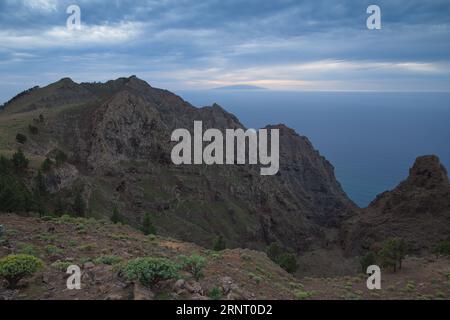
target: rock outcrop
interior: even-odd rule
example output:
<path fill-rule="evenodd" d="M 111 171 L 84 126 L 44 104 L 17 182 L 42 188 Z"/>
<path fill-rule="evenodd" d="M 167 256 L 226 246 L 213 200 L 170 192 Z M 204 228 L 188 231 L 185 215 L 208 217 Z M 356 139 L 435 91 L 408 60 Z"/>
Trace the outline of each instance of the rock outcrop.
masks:
<path fill-rule="evenodd" d="M 450 185 L 446 169 L 442 165 L 436 155 L 418 157 L 409 172 L 409 176 L 393 190 L 382 193 L 359 215 L 354 216 L 345 224 L 342 235 L 347 251 L 354 254 L 369 250 L 378 243 L 388 238 L 397 237 L 402 238 L 407 241 L 408 252 L 419 254 L 429 252 L 441 241 L 447 238 L 450 234 Z"/>

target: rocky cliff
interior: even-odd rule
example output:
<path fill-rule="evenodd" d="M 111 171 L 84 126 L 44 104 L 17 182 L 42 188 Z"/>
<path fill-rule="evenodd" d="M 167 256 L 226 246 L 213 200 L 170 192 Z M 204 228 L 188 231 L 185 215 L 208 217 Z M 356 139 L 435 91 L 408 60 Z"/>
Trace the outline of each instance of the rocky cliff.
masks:
<path fill-rule="evenodd" d="M 267 127 L 280 129 L 280 172 L 275 176 L 260 176 L 257 166 L 241 165 L 237 166 L 173 165 L 170 158 L 172 131 L 177 128 L 192 129 L 194 120 L 202 120 L 204 128 L 244 128 L 237 118 L 216 104 L 210 107 L 196 108 L 171 92 L 155 88 L 133 76 L 103 83 L 76 83 L 69 79 L 63 79 L 44 88 L 36 88 L 13 99 L 0 113 L 0 118 L 21 117 L 21 127 L 17 130 L 26 133 L 28 123 L 33 123 L 40 129 L 38 134 L 29 136 L 28 142 L 20 146 L 10 139 L 0 149 L 12 149 L 20 147 L 39 162 L 61 150 L 69 156 L 67 163 L 46 173 L 46 180 L 51 191 L 68 200 L 73 196 L 73 190 L 81 189 L 91 216 L 98 217 L 110 216 L 115 205 L 131 225 L 140 226 L 144 213 L 151 213 L 159 233 L 209 246 L 216 235 L 222 235 L 230 246 L 261 248 L 275 240 L 299 252 L 315 247 L 321 247 L 328 241 L 324 235 L 331 229 L 337 230 L 343 218 L 357 209 L 348 198 L 335 178 L 332 165 L 316 151 L 308 140 L 283 125 Z M 41 122 L 34 121 L 40 114 L 45 120 Z"/>

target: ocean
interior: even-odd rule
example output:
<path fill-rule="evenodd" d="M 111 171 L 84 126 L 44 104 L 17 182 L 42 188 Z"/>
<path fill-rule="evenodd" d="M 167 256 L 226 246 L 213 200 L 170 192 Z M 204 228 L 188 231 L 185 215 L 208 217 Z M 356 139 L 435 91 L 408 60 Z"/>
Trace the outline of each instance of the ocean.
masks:
<path fill-rule="evenodd" d="M 365 207 L 381 192 L 391 189 L 408 176 L 408 171 L 417 156 L 431 154 L 438 155 L 446 168 L 450 171 L 450 93 L 360 92 L 285 92 L 265 90 L 207 90 L 203 91 L 174 91 L 192 104 L 199 107 L 218 103 L 226 110 L 236 115 L 246 127 L 258 129 L 268 124 L 283 123 L 296 130 L 299 134 L 307 136 L 317 150 L 333 164 L 337 178 L 351 199 L 361 207 Z"/>

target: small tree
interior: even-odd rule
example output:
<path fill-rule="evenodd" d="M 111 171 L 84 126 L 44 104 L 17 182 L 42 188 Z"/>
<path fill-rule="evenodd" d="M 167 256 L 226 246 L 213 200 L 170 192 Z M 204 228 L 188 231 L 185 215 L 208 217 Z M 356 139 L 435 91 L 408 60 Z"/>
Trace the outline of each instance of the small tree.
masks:
<path fill-rule="evenodd" d="M 220 234 L 215 240 L 213 246 L 213 250 L 216 251 L 221 251 L 225 249 L 226 248 L 226 244 L 222 236 Z"/>
<path fill-rule="evenodd" d="M 120 222 L 122 222 L 123 219 L 122 218 L 117 207 L 115 207 L 114 206 L 113 211 L 111 218 L 111 222 L 115 224 L 116 224 Z"/>
<path fill-rule="evenodd" d="M 403 260 L 405 256 L 406 252 L 406 245 L 403 239 L 393 238 L 385 241 L 381 249 L 378 254 L 380 262 L 383 267 L 392 267 L 394 272 L 398 271 L 397 270 L 397 264 L 400 270 L 401 269 Z"/>
<path fill-rule="evenodd" d="M 277 262 L 283 269 L 290 273 L 293 273 L 297 271 L 298 267 L 297 261 L 295 256 L 293 253 L 285 252 L 278 257 Z"/>
<path fill-rule="evenodd" d="M 30 255 L 20 254 L 18 255 L 10 255 L 0 259 L 0 277 L 5 279 L 8 283 L 8 286 L 11 290 L 17 288 L 18 282 L 24 278 L 32 275 L 41 268 L 43 267 L 43 262 L 39 259 Z"/>
<path fill-rule="evenodd" d="M 21 144 L 25 144 L 27 140 L 27 138 L 24 134 L 18 133 L 16 136 L 16 141 Z"/>
<path fill-rule="evenodd" d="M 151 215 L 148 213 L 147 212 L 144 216 L 143 220 L 142 231 L 145 235 L 156 234 L 156 230 L 153 224 Z"/>
<path fill-rule="evenodd" d="M 28 167 L 29 161 L 25 156 L 22 150 L 20 149 L 15 153 L 14 153 L 11 160 L 13 164 L 15 172 L 19 174 L 20 173 L 21 173 Z"/>
<path fill-rule="evenodd" d="M 79 190 L 76 194 L 73 206 L 73 210 L 75 215 L 79 217 L 84 217 L 85 215 L 86 209 L 86 205 L 83 199 L 82 195 L 80 191 Z"/>
<path fill-rule="evenodd" d="M 376 255 L 374 252 L 370 251 L 360 258 L 360 263 L 362 270 L 363 273 L 366 273 L 367 269 L 370 265 L 375 265 L 376 263 Z"/>
<path fill-rule="evenodd" d="M 271 260 L 276 262 L 277 261 L 279 256 L 285 251 L 278 243 L 274 242 L 272 242 L 267 248 L 266 253 L 267 251 L 267 255 Z"/>

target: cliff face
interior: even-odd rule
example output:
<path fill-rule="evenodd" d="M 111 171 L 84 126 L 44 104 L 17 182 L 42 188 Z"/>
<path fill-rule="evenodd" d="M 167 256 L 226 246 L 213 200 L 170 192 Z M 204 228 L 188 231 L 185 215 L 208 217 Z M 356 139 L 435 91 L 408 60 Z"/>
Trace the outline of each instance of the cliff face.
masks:
<path fill-rule="evenodd" d="M 67 196 L 73 188 L 81 186 L 92 215 L 109 216 L 116 205 L 131 224 L 138 226 L 145 212 L 150 212 L 160 233 L 208 245 L 216 235 L 223 235 L 230 246 L 262 247 L 274 240 L 302 252 L 313 246 L 322 246 L 325 241 L 323 235 L 328 229 L 339 227 L 340 221 L 356 209 L 336 180 L 331 164 L 316 151 L 308 140 L 283 125 L 266 127 L 280 129 L 280 172 L 274 176 L 260 176 L 258 167 L 246 165 L 192 165 L 174 166 L 169 157 L 173 145 L 170 141 L 171 132 L 178 127 L 192 130 L 194 120 L 203 120 L 203 128 L 244 128 L 237 118 L 216 105 L 197 109 L 171 92 L 152 87 L 135 76 L 102 83 L 75 83 L 67 78 L 47 87 L 34 90 L 15 99 L 0 113 L 0 117 L 19 112 L 31 118 L 42 113 L 46 120 L 39 127 L 39 134 L 22 147 L 25 152 L 43 158 L 58 148 L 70 155 L 65 174 L 52 171 L 46 175 L 52 183 L 52 190 Z M 47 101 L 43 106 L 39 101 Z M 70 176 L 70 181 L 63 177 Z"/>
<path fill-rule="evenodd" d="M 358 253 L 372 248 L 376 243 L 391 237 L 398 237 L 406 240 L 409 251 L 415 253 L 428 252 L 432 249 L 441 241 L 448 237 L 450 233 L 450 185 L 446 170 L 441 164 L 437 156 L 424 156 L 417 158 L 409 172 L 409 176 L 393 190 L 382 193 L 359 215 L 355 216 L 346 223 L 343 232 L 343 240 L 348 251 L 354 253 Z"/>

